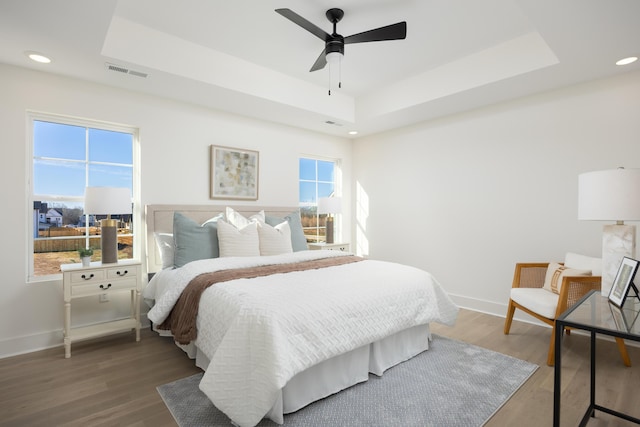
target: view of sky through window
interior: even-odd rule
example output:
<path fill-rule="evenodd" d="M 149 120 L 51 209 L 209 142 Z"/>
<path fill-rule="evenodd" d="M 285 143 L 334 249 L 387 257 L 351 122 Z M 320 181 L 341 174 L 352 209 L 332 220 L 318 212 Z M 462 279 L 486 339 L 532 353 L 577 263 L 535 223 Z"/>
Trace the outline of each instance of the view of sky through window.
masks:
<path fill-rule="evenodd" d="M 327 161 L 305 158 L 300 158 L 299 163 L 300 178 L 299 199 L 301 205 L 316 205 L 319 197 L 328 197 L 334 192 L 335 186 L 334 179 L 335 167 L 335 163 L 331 161 Z"/>
<path fill-rule="evenodd" d="M 133 174 L 133 134 L 43 121 L 34 121 L 34 170 L 33 191 L 36 198 L 42 196 L 82 197 L 86 186 L 101 186 L 126 187 L 132 190 Z"/>

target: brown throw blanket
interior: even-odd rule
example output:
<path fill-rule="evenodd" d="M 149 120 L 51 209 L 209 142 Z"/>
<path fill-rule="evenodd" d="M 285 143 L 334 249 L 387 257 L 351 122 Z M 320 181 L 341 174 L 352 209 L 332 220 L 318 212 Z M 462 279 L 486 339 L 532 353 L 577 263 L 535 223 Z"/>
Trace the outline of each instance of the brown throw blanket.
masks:
<path fill-rule="evenodd" d="M 171 330 L 175 340 L 181 344 L 188 344 L 197 337 L 196 322 L 196 317 L 198 313 L 199 303 L 202 293 L 210 286 L 217 283 L 244 278 L 253 278 L 263 276 L 329 267 L 347 264 L 363 260 L 361 257 L 349 255 L 347 256 L 333 257 L 287 264 L 277 264 L 236 269 L 232 269 L 200 274 L 189 282 L 170 313 L 163 323 L 157 326 L 158 329 Z"/>

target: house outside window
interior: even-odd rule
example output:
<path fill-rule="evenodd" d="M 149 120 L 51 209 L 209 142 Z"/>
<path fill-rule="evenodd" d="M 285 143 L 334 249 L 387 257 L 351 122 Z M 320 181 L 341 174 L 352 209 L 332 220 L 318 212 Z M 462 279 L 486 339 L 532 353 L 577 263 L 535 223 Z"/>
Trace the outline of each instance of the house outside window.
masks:
<path fill-rule="evenodd" d="M 134 195 L 137 184 L 134 179 L 136 166 L 137 129 L 129 127 L 79 119 L 34 113 L 29 116 L 32 155 L 30 189 L 30 202 L 31 210 L 29 250 L 32 255 L 29 260 L 28 281 L 58 278 L 60 274 L 60 264 L 80 262 L 77 249 L 88 246 L 94 249 L 93 260 L 100 260 L 100 220 L 105 216 L 84 214 L 84 190 L 88 186 L 125 187 Z M 136 233 L 133 214 L 111 216 L 118 220 L 118 259 L 134 258 L 134 245 Z"/>
<path fill-rule="evenodd" d="M 318 199 L 322 197 L 329 197 L 333 195 L 338 195 L 339 180 L 338 178 L 340 169 L 337 161 L 302 157 L 299 160 L 299 203 L 303 229 L 308 243 L 325 241 L 326 231 L 326 215 L 319 215 L 317 211 Z"/>

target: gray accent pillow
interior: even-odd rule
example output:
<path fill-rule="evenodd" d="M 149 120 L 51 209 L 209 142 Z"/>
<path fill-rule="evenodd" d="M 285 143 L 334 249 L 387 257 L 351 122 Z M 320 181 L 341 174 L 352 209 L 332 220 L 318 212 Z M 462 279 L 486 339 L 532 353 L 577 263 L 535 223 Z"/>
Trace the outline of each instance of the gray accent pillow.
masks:
<path fill-rule="evenodd" d="M 174 257 L 174 266 L 178 268 L 192 261 L 219 257 L 219 246 L 217 232 L 217 220 L 223 217 L 223 213 L 208 220 L 202 226 L 189 218 L 178 212 L 174 212 L 173 225 L 174 248 L 175 252 Z"/>
<path fill-rule="evenodd" d="M 295 252 L 309 249 L 308 248 L 306 238 L 302 227 L 300 213 L 298 210 L 282 218 L 266 215 L 265 221 L 268 225 L 275 226 L 285 221 L 288 221 L 291 231 L 291 236 L 292 250 Z"/>

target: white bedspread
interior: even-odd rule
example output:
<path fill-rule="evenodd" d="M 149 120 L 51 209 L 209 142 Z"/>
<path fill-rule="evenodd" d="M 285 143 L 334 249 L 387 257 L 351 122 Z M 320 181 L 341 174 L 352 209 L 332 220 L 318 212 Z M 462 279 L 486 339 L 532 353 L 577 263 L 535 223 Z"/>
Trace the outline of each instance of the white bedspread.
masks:
<path fill-rule="evenodd" d="M 242 427 L 256 425 L 274 404 L 278 391 L 296 374 L 322 361 L 375 341 L 404 329 L 434 321 L 446 324 L 455 322 L 458 309 L 430 274 L 416 268 L 388 262 L 367 260 L 341 266 L 219 283 L 207 289 L 202 295 L 197 323 L 198 331 L 197 345 L 211 361 L 199 387 L 218 408 Z M 344 255 L 336 251 L 304 251 L 292 254 L 267 257 L 225 258 L 197 261 L 176 270 L 166 270 L 155 276 L 144 296 L 156 299 L 156 304 L 147 316 L 153 321 L 161 324 L 190 280 L 202 272 Z"/>

